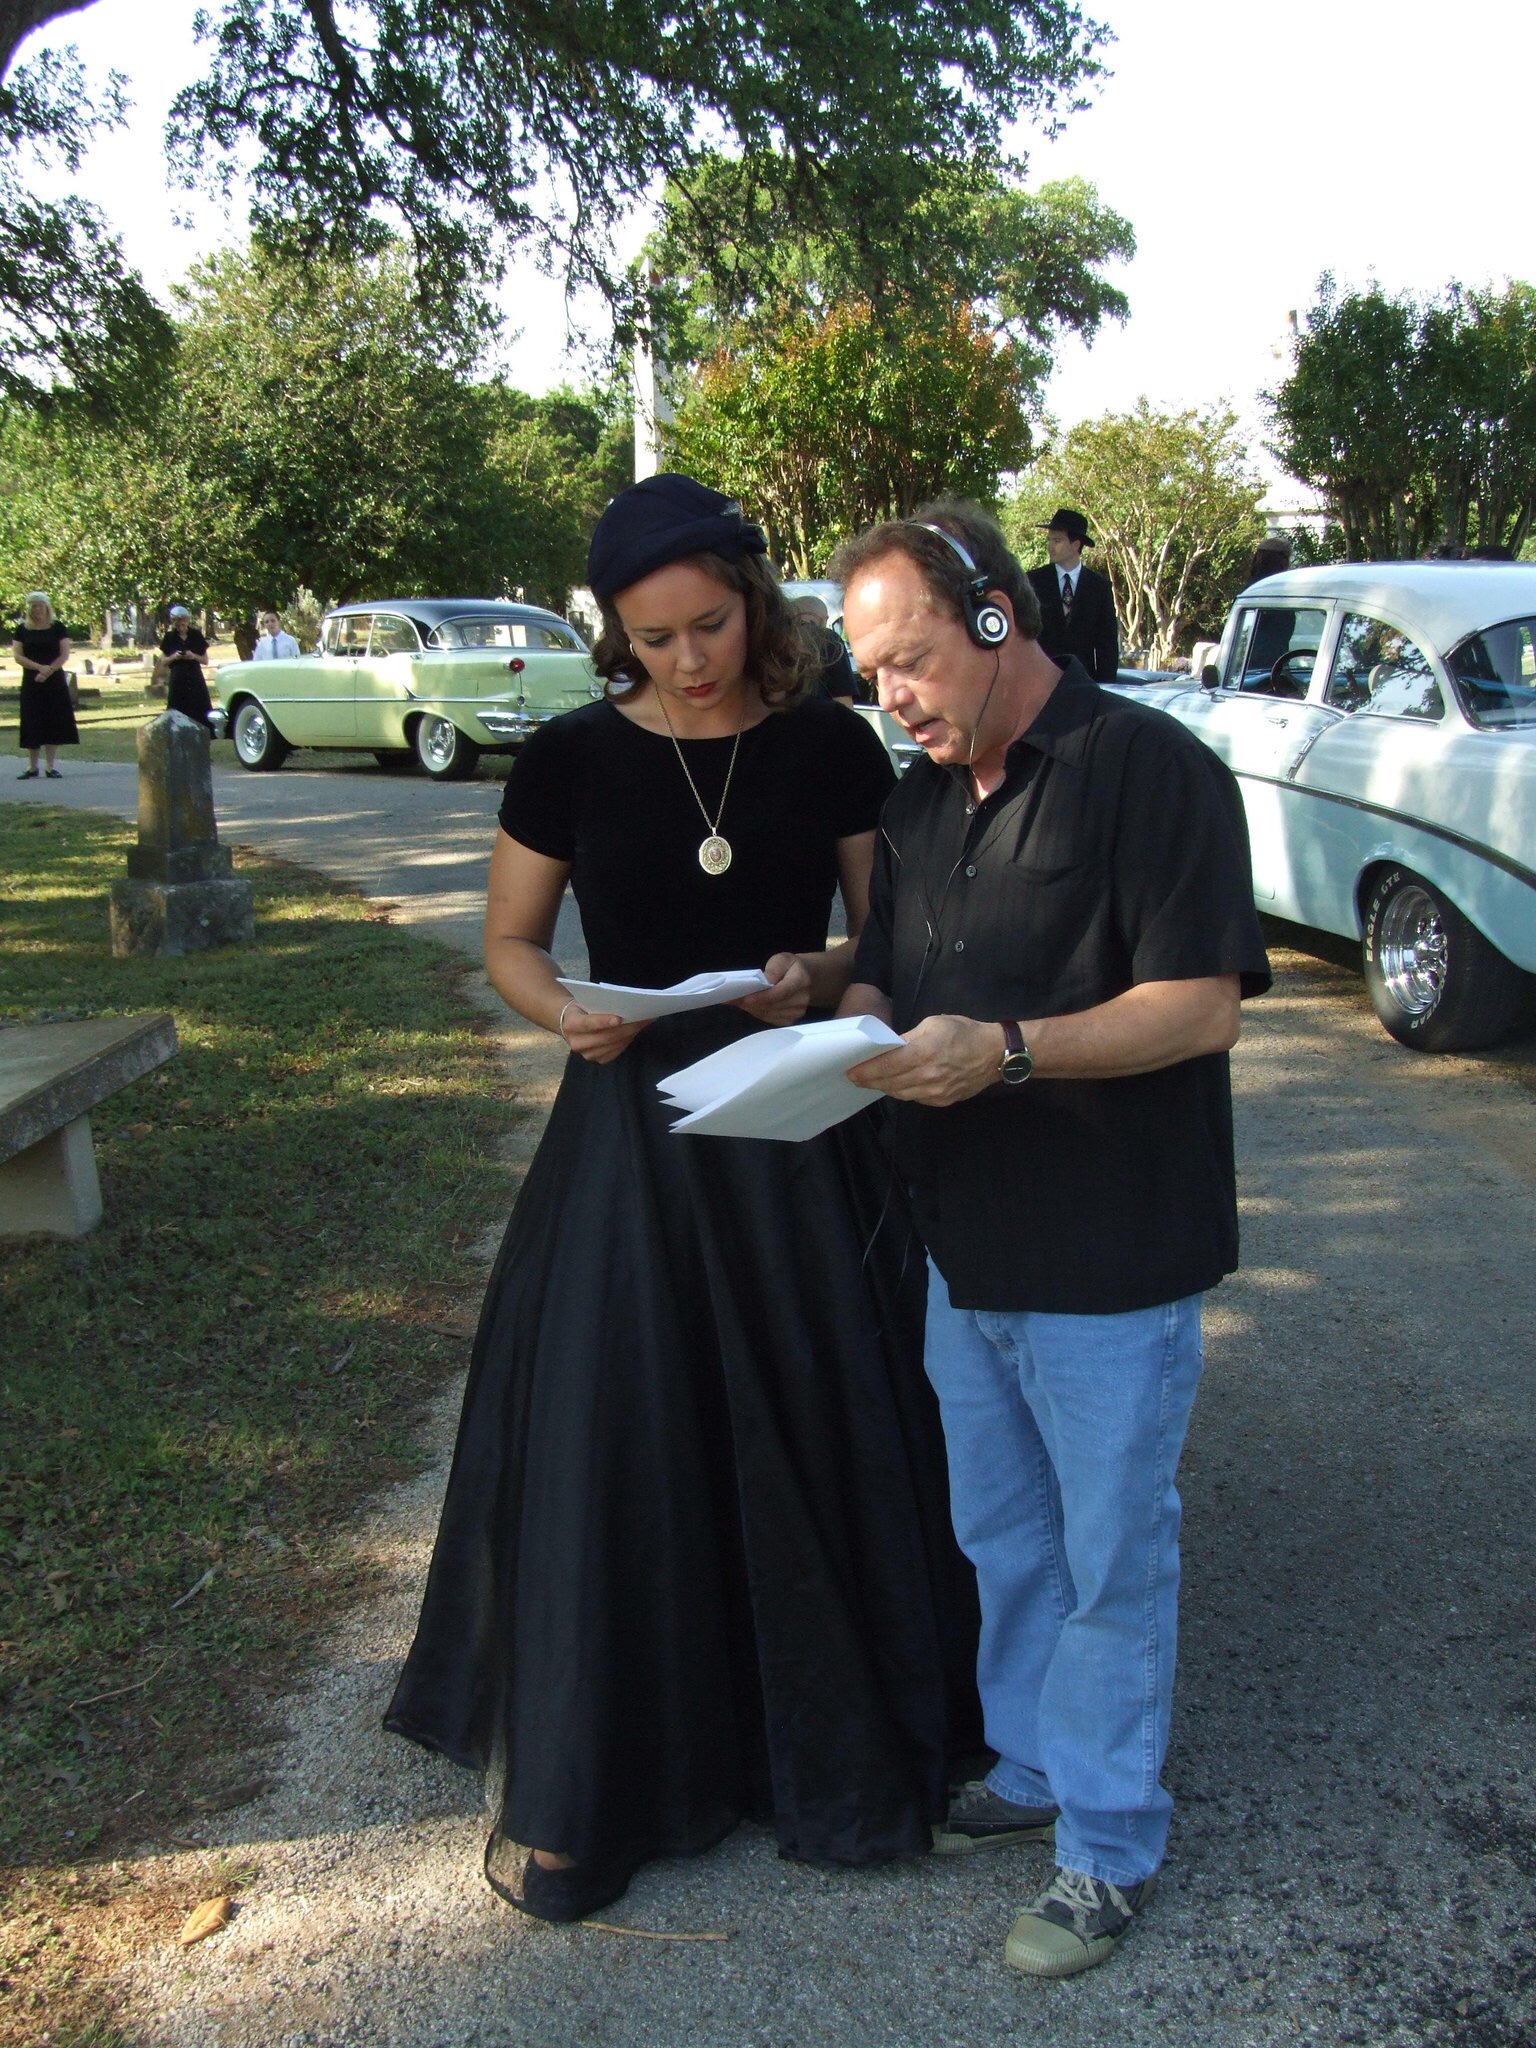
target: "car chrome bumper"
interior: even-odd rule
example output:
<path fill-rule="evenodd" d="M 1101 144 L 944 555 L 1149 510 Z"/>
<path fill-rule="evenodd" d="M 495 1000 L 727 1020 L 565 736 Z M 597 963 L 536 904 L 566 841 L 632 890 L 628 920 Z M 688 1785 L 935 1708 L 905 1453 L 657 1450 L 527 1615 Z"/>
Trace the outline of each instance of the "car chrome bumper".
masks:
<path fill-rule="evenodd" d="M 532 732 L 558 714 L 550 711 L 515 710 L 480 710 L 475 713 L 477 721 L 493 739 L 500 741 L 513 741 L 526 739 Z"/>

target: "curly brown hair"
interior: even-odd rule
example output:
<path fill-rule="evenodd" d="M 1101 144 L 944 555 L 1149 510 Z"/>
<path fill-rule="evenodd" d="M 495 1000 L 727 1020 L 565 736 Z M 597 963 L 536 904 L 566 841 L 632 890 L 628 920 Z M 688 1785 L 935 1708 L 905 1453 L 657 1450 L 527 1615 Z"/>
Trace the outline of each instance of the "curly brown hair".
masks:
<path fill-rule="evenodd" d="M 745 599 L 747 644 L 745 675 L 758 687 L 766 704 L 777 709 L 795 704 L 805 694 L 816 657 L 765 556 L 747 554 L 735 563 L 710 552 L 682 558 Z M 601 628 L 591 659 L 610 697 L 616 683 L 628 684 L 645 679 L 644 663 L 637 658 L 612 604 L 600 601 Z"/>

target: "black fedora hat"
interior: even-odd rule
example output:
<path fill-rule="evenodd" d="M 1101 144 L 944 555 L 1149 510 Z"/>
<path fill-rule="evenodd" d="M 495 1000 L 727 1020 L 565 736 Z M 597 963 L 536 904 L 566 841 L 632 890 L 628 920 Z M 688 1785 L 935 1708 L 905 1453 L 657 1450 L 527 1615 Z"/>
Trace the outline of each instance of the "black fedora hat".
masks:
<path fill-rule="evenodd" d="M 1069 539 L 1084 545 L 1093 545 L 1086 518 L 1081 511 L 1070 508 L 1060 507 L 1054 513 L 1049 521 L 1041 524 L 1040 531 L 1062 531 Z"/>

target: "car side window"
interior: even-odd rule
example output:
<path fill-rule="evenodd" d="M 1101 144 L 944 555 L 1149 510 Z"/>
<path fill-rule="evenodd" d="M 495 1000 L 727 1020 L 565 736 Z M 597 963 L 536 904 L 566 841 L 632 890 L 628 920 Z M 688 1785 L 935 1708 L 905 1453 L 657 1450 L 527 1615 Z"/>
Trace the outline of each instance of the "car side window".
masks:
<path fill-rule="evenodd" d="M 355 615 L 348 614 L 336 619 L 337 637 L 333 652 L 342 657 L 360 658 L 366 653 L 372 616 L 367 614 Z"/>
<path fill-rule="evenodd" d="M 1325 695 L 1331 707 L 1349 713 L 1437 720 L 1444 714 L 1444 699 L 1426 656 L 1407 634 L 1383 621 L 1361 614 L 1345 615 Z"/>
<path fill-rule="evenodd" d="M 1448 656 L 1447 665 L 1468 717 L 1475 726 L 1491 730 L 1536 726 L 1536 617 L 1523 617 L 1486 628 L 1470 637 Z"/>
<path fill-rule="evenodd" d="M 375 614 L 366 646 L 370 658 L 380 658 L 397 653 L 416 653 L 420 651 L 420 641 L 415 629 L 408 619 L 396 614 Z"/>
<path fill-rule="evenodd" d="M 332 616 L 323 620 L 319 643 L 319 652 L 328 656 L 339 654 L 343 628 L 347 622 Z"/>
<path fill-rule="evenodd" d="M 1306 695 L 1326 622 L 1326 613 L 1318 607 L 1245 606 L 1240 615 L 1223 685 L 1228 690 L 1296 699 Z"/>

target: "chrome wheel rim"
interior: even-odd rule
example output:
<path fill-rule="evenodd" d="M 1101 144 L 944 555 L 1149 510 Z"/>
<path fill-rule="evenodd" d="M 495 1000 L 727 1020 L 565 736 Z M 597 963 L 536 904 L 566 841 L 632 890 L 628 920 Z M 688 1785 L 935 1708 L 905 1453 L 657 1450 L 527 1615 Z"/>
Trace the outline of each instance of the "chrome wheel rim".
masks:
<path fill-rule="evenodd" d="M 421 754 L 431 768 L 443 769 L 451 765 L 457 748 L 457 732 L 451 720 L 438 718 L 426 721 L 422 729 Z"/>
<path fill-rule="evenodd" d="M 1447 969 L 1448 943 L 1438 903 L 1425 889 L 1406 886 L 1395 893 L 1383 913 L 1377 953 L 1383 978 L 1396 1004 L 1407 1016 L 1422 1017 L 1434 1009 L 1444 993 Z"/>
<path fill-rule="evenodd" d="M 235 737 L 237 748 L 243 759 L 259 759 L 265 750 L 268 739 L 267 722 L 259 707 L 249 706 L 239 715 Z"/>

